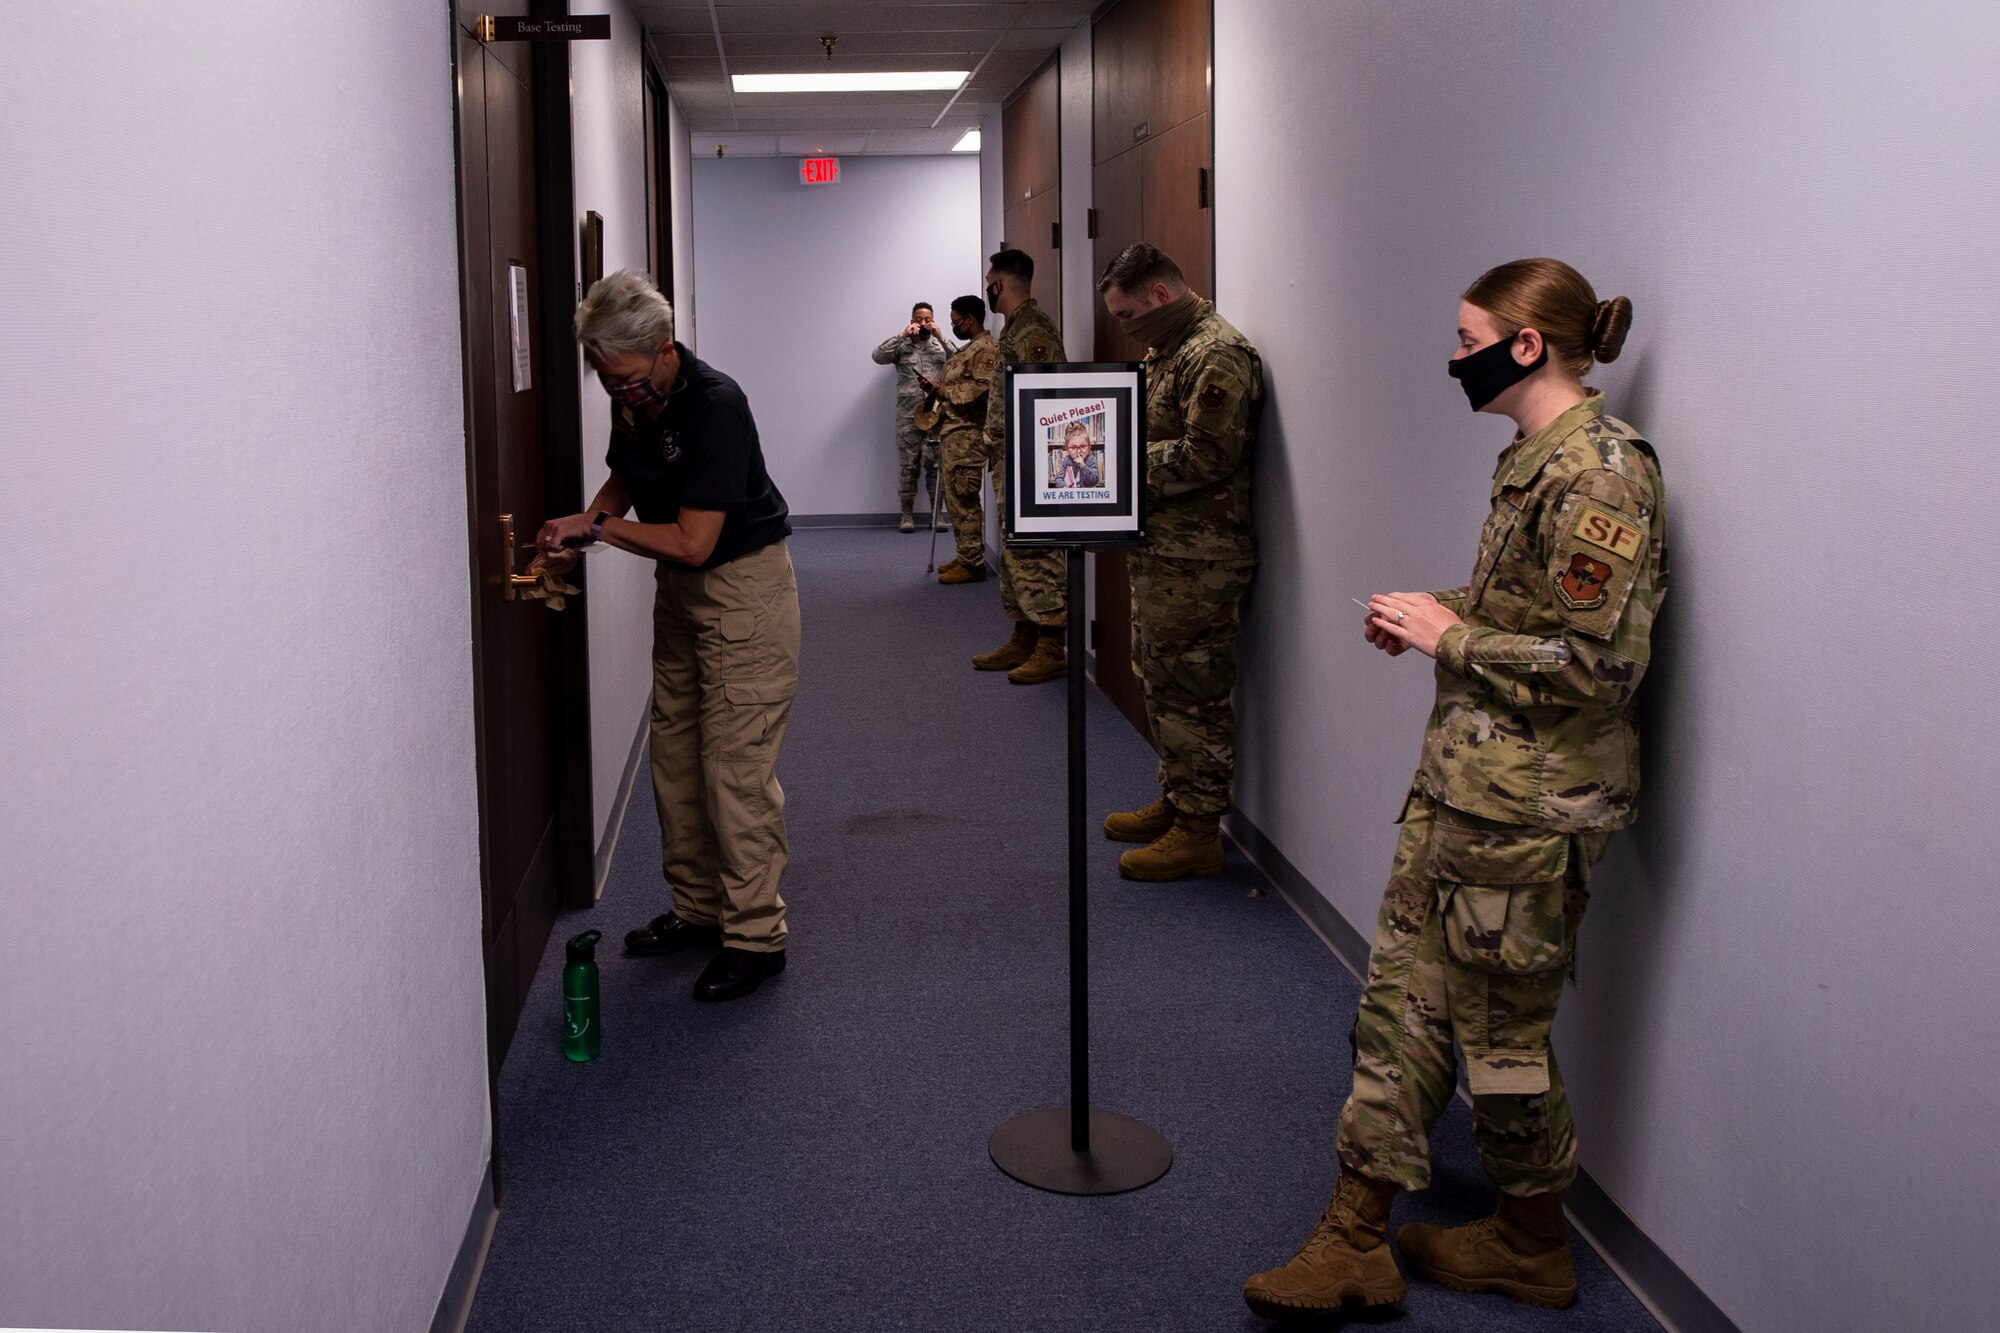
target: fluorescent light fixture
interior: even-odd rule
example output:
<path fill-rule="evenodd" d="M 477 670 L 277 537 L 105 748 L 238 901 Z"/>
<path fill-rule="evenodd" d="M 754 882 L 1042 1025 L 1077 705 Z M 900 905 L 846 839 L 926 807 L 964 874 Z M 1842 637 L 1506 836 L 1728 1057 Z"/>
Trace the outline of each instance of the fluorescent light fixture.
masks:
<path fill-rule="evenodd" d="M 951 151 L 956 153 L 961 152 L 978 152 L 981 148 L 981 131 L 975 128 L 966 131 L 964 135 L 956 142 Z"/>
<path fill-rule="evenodd" d="M 909 91 L 955 91 L 968 77 L 969 71 L 956 71 L 846 72 L 780 74 L 736 74 L 732 76 L 733 90 L 738 93 L 874 92 Z"/>

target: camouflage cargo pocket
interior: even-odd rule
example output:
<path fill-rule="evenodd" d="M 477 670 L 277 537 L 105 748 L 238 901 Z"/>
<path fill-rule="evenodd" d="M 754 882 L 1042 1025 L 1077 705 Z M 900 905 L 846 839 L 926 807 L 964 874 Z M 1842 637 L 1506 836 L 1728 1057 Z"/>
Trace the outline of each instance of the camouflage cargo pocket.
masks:
<path fill-rule="evenodd" d="M 1445 817 L 1470 821 L 1472 817 L 1441 810 L 1433 829 L 1425 872 L 1437 882 L 1442 923 L 1450 956 L 1460 964 L 1492 973 L 1533 974 L 1561 967 L 1566 953 L 1565 891 L 1570 839 L 1565 833 L 1478 821 L 1480 828 L 1443 822 Z"/>

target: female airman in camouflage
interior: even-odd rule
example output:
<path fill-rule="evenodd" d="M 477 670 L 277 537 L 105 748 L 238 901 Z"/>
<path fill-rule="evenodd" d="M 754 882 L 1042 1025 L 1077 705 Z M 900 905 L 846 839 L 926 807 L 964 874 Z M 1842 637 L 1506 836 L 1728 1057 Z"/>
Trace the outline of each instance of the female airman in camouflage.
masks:
<path fill-rule="evenodd" d="M 1667 587 L 1664 492 L 1655 452 L 1631 427 L 1605 414 L 1603 396 L 1580 382 L 1591 363 L 1616 357 L 1631 319 L 1628 300 L 1600 301 L 1577 271 L 1555 260 L 1530 258 L 1493 268 L 1464 293 L 1452 370 L 1475 409 L 1512 417 L 1519 432 L 1500 458 L 1470 583 L 1445 592 L 1380 594 L 1369 601 L 1364 637 L 1393 657 L 1413 648 L 1436 661 L 1437 694 L 1376 931 L 1354 1034 L 1354 1083 L 1338 1124 L 1339 1183 L 1314 1235 L 1291 1263 L 1247 1281 L 1247 1302 L 1268 1316 L 1401 1300 L 1405 1284 L 1385 1240 L 1395 1191 L 1429 1184 L 1428 1133 L 1455 1089 L 1454 1043 L 1464 1052 L 1482 1162 L 1501 1194 L 1495 1215 L 1454 1229 L 1408 1224 L 1395 1239 L 1416 1274 L 1461 1291 L 1496 1291 L 1535 1305 L 1568 1306 L 1576 1289 L 1559 1195 L 1576 1175 L 1576 1137 L 1548 1038 L 1586 901 L 1585 879 L 1611 832 L 1632 821 L 1639 774 L 1633 698 L 1648 662 L 1651 627 Z"/>

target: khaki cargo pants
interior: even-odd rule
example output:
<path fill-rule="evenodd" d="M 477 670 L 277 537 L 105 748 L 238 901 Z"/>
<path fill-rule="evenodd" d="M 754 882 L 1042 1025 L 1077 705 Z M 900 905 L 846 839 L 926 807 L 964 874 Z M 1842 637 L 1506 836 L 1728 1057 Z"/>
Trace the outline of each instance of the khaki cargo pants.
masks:
<path fill-rule="evenodd" d="M 786 943 L 785 905 L 778 888 L 787 860 L 784 795 L 774 771 L 798 681 L 800 619 L 793 565 L 782 540 L 709 571 L 690 571 L 659 564 L 654 620 L 654 683 L 651 716 L 651 767 L 663 842 L 663 867 L 677 915 L 695 925 L 720 925 L 724 945 L 752 952 L 780 951 Z"/>
<path fill-rule="evenodd" d="M 1353 1088 L 1339 1119 L 1337 1150 L 1344 1169 L 1414 1190 L 1429 1184 L 1429 1131 L 1456 1089 L 1454 1043 L 1464 1052 L 1479 1152 L 1488 1177 L 1505 1193 L 1524 1196 L 1563 1190 L 1576 1174 L 1576 1144 L 1571 1114 L 1550 1044 L 1550 1033 L 1585 906 L 1587 872 L 1602 853 L 1609 834 L 1570 834 L 1483 820 L 1413 793 L 1407 805 L 1391 876 L 1380 911 L 1355 1027 Z"/>

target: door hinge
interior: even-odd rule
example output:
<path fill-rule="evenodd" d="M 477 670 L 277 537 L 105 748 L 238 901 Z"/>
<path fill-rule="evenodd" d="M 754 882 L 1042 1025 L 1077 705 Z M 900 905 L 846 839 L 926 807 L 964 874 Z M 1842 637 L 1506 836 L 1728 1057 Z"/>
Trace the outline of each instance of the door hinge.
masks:
<path fill-rule="evenodd" d="M 1209 169 L 1201 166 L 1198 170 L 1197 206 L 1201 209 L 1207 209 L 1210 204 L 1210 182 Z"/>
<path fill-rule="evenodd" d="M 1086 239 L 1096 239 L 1098 235 L 1098 217 L 1096 208 L 1088 208 L 1086 212 Z"/>
<path fill-rule="evenodd" d="M 1061 224 L 1057 222 L 1051 222 L 1051 249 L 1060 251 L 1061 246 Z"/>

